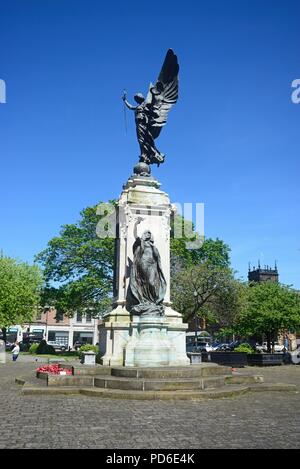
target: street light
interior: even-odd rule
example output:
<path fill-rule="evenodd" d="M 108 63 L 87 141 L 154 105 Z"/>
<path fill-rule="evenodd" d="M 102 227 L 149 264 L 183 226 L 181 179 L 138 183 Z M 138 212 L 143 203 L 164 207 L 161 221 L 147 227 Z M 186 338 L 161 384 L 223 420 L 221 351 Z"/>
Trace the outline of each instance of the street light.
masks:
<path fill-rule="evenodd" d="M 198 337 L 197 333 L 198 323 L 198 319 L 196 309 L 196 305 L 195 307 L 194 314 L 195 330 L 195 340 L 196 348 L 198 347 L 198 343 L 197 338 Z M 195 290 L 193 294 L 195 298 L 195 302 L 198 295 L 198 292 Z"/>

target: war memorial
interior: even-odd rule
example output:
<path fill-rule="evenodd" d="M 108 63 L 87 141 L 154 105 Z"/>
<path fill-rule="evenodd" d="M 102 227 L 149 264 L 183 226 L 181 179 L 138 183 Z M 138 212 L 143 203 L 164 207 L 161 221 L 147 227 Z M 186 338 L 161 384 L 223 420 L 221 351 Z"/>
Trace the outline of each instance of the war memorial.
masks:
<path fill-rule="evenodd" d="M 113 309 L 105 318 L 100 330 L 100 351 L 103 365 L 146 366 L 184 366 L 189 364 L 185 349 L 185 332 L 188 324 L 183 324 L 180 312 L 174 311 L 170 299 L 170 222 L 174 209 L 167 194 L 161 190 L 159 181 L 151 175 L 151 164 L 161 165 L 164 161 L 164 155 L 156 147 L 155 142 L 167 120 L 168 112 L 178 99 L 178 76 L 179 68 L 176 55 L 170 49 L 167 54 L 155 86 L 151 84 L 146 99 L 139 93 L 135 95 L 136 107 L 129 104 L 124 94 L 123 100 L 127 107 L 135 112 L 136 131 L 141 153 L 132 175 L 124 186 L 118 202 L 116 255 L 114 301 Z"/>
<path fill-rule="evenodd" d="M 134 112 L 137 137 L 140 148 L 140 156 L 117 201 L 115 223 L 115 247 L 114 290 L 111 308 L 104 315 L 99 326 L 99 341 L 100 363 L 95 364 L 95 352 L 83 352 L 82 364 L 60 365 L 58 358 L 50 370 L 46 367 L 39 368 L 35 377 L 28 381 L 17 377 L 17 382 L 23 385 L 22 393 L 26 395 L 51 394 L 77 394 L 118 399 L 176 399 L 183 400 L 230 397 L 251 391 L 294 390 L 294 385 L 263 382 L 263 376 L 208 361 L 196 363 L 186 352 L 186 332 L 188 325 L 183 322 L 181 312 L 173 309 L 170 294 L 170 247 L 171 221 L 175 211 L 168 194 L 161 189 L 161 185 L 151 172 L 151 165 L 164 163 L 165 155 L 158 150 L 155 141 L 167 121 L 168 113 L 178 98 L 178 79 L 179 67 L 176 55 L 169 48 L 155 85 L 150 84 L 146 99 L 140 92 L 134 96 L 136 106 L 131 105 L 124 93 L 123 100 L 125 105 Z"/>
<path fill-rule="evenodd" d="M 299 121 L 300 103 L 299 38 L 300 3 L 269 0 L 242 2 L 109 2 L 13 0 L 1 4 L 2 51 L 0 73 L 1 180 L 0 283 L 0 449 L 47 449 L 76 458 L 80 449 L 97 451 L 97 463 L 142 466 L 150 464 L 203 464 L 206 455 L 217 455 L 219 449 L 299 449 L 300 334 L 299 231 Z"/>

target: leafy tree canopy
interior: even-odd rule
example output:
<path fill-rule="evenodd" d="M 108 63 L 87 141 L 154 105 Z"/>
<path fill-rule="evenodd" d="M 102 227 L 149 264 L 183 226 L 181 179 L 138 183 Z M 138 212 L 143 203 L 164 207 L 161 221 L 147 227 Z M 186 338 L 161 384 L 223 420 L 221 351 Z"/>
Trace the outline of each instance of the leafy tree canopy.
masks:
<path fill-rule="evenodd" d="M 8 257 L 0 257 L 0 327 L 5 328 L 14 324 L 21 324 L 31 320 L 36 313 L 40 302 L 40 294 L 43 283 L 43 278 L 39 267 L 35 265 L 31 266 Z"/>
<path fill-rule="evenodd" d="M 183 268 L 189 267 L 207 262 L 210 266 L 229 268 L 230 266 L 230 247 L 221 240 L 217 238 L 216 240 L 209 238 L 201 238 L 198 234 L 194 232 L 192 222 L 188 221 L 177 215 L 172 222 L 171 253 L 171 273 L 175 274 Z"/>
<path fill-rule="evenodd" d="M 172 279 L 173 289 L 173 297 L 174 307 L 183 314 L 184 319 L 188 321 L 194 318 L 204 318 L 211 324 L 217 323 L 223 325 L 229 324 L 239 309 L 244 288 L 243 284 L 234 279 L 232 270 L 226 267 L 213 265 L 208 261 L 206 261 L 194 266 L 183 269 Z"/>
<path fill-rule="evenodd" d="M 114 240 L 110 238 L 98 238 L 96 229 L 99 220 L 106 215 L 97 215 L 97 206 L 85 208 L 80 214 L 82 218 L 75 224 L 63 225 L 59 235 L 50 240 L 46 249 L 36 256 L 36 260 L 44 269 L 44 274 L 47 284 L 43 294 L 43 302 L 55 307 L 66 314 L 72 315 L 76 311 L 80 311 L 88 309 L 95 315 L 106 309 L 109 303 L 109 297 L 112 290 L 113 275 L 112 270 L 114 254 Z M 58 282 L 54 287 L 53 282 Z"/>
<path fill-rule="evenodd" d="M 71 315 L 76 311 L 89 309 L 95 316 L 106 310 L 110 306 L 113 280 L 114 246 L 114 239 L 97 237 L 97 226 L 99 222 L 106 214 L 104 208 L 106 204 L 100 204 L 84 209 L 80 214 L 80 220 L 76 223 L 62 226 L 59 236 L 55 237 L 49 241 L 46 249 L 36 256 L 36 260 L 43 268 L 47 285 L 44 291 L 43 298 L 44 304 L 48 304 L 67 314 Z M 202 243 L 194 244 L 192 250 L 187 243 L 188 237 L 183 235 L 183 238 L 171 238 L 171 273 L 174 275 L 182 269 L 200 262 L 208 262 L 214 266 L 229 266 L 229 247 L 220 240 L 206 240 Z M 173 228 L 174 233 L 174 224 L 179 225 L 183 223 L 182 217 L 175 217 Z"/>
<path fill-rule="evenodd" d="M 233 331 L 242 336 L 261 335 L 266 335 L 268 343 L 272 340 L 275 340 L 280 332 L 286 330 L 299 328 L 300 324 L 300 298 L 299 293 L 287 286 L 269 281 L 260 283 L 253 283 L 247 290 L 246 300 L 240 313 L 237 317 L 233 325 Z"/>

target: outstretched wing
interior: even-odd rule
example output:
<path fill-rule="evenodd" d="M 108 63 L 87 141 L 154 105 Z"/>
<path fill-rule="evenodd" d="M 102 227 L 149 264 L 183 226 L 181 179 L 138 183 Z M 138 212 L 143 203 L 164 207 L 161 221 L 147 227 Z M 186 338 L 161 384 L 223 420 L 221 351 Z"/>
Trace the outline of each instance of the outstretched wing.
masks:
<path fill-rule="evenodd" d="M 172 106 L 177 102 L 178 96 L 178 77 L 179 67 L 177 57 L 170 48 L 167 53 L 160 73 L 157 81 L 155 85 L 150 84 L 148 95 L 146 100 L 151 106 L 153 113 L 150 123 L 150 129 L 152 136 L 154 139 L 158 137 L 163 126 L 166 124 L 168 113 Z"/>

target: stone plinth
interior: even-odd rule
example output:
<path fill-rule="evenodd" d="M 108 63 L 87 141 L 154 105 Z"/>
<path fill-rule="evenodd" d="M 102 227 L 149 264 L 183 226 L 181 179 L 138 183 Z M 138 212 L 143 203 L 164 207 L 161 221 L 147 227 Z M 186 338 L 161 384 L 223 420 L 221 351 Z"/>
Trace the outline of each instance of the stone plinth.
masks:
<path fill-rule="evenodd" d="M 172 365 L 176 363 L 176 349 L 168 337 L 167 331 L 168 329 L 166 321 L 162 318 L 142 317 L 139 322 L 136 335 L 129 340 L 125 349 L 125 366 L 142 367 Z"/>
<path fill-rule="evenodd" d="M 118 202 L 116 226 L 117 226 L 116 253 L 113 308 L 104 318 L 99 327 L 100 341 L 100 353 L 102 357 L 102 364 L 112 366 L 119 365 L 134 366 L 135 360 L 142 361 L 148 364 L 138 366 L 152 366 L 149 361 L 154 360 L 153 367 L 158 365 L 161 360 L 176 365 L 188 365 L 190 361 L 187 357 L 185 351 L 186 344 L 185 335 L 187 324 L 183 324 L 181 314 L 172 309 L 170 299 L 170 220 L 174 209 L 170 202 L 168 194 L 159 189 L 160 183 L 152 177 L 132 176 L 124 187 Z M 144 321 L 140 316 L 130 314 L 126 308 L 126 296 L 129 283 L 131 267 L 133 263 L 133 245 L 135 241 L 135 235 L 134 228 L 138 219 L 142 219 L 137 227 L 137 236 L 141 236 L 146 229 L 152 232 L 155 245 L 160 254 L 162 270 L 167 284 L 167 289 L 164 300 L 165 314 L 162 321 L 158 317 L 153 325 L 152 335 L 156 345 L 151 350 L 150 341 L 150 327 L 146 326 L 148 319 Z M 143 346 L 149 358 L 142 357 Z"/>
<path fill-rule="evenodd" d="M 91 351 L 85 351 L 87 352 L 82 352 L 82 356 L 81 363 L 85 365 L 95 365 L 96 363 L 96 356 L 95 352 Z"/>

